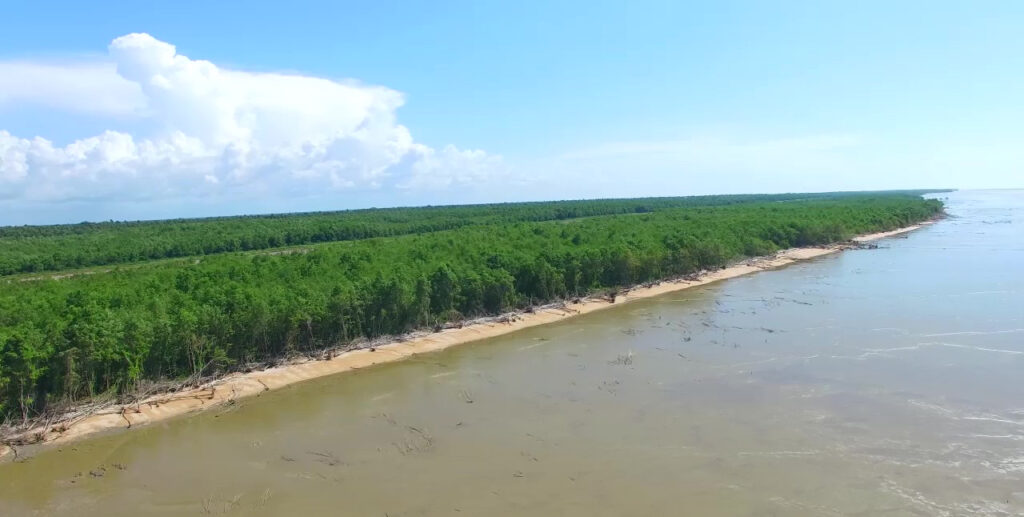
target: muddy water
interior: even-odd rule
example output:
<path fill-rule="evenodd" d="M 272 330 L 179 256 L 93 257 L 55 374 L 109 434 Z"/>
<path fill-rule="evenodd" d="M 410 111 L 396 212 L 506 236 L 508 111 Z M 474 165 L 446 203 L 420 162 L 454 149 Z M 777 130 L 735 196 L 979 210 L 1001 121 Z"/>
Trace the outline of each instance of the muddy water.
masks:
<path fill-rule="evenodd" d="M 949 194 L 949 211 L 957 216 L 904 238 L 880 241 L 881 249 L 850 252 L 620 307 L 407 361 L 298 385 L 210 413 L 40 452 L 25 462 L 0 465 L 0 514 L 113 515 L 581 515 L 1018 515 L 1024 512 L 1024 192 L 970 192 Z"/>

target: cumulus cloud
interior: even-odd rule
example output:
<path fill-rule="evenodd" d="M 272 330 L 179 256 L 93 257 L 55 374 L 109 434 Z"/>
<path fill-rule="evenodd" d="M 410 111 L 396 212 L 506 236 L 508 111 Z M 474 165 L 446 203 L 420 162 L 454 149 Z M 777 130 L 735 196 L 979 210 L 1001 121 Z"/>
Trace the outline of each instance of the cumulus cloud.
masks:
<path fill-rule="evenodd" d="M 133 131 L 110 130 L 60 146 L 42 136 L 31 138 L 16 136 L 0 127 L 0 199 L 55 201 L 78 199 L 107 199 L 130 200 L 236 194 L 290 196 L 386 186 L 409 188 L 437 188 L 482 181 L 501 170 L 501 158 L 476 150 L 463 150 L 450 145 L 437 150 L 415 141 L 407 128 L 396 121 L 396 110 L 404 103 L 402 94 L 388 88 L 307 76 L 232 70 L 179 54 L 174 46 L 145 34 L 131 34 L 115 39 L 109 46 L 107 59 L 76 63 L 0 62 L 0 111 L 9 106 L 38 105 L 53 109 L 133 120 Z"/>

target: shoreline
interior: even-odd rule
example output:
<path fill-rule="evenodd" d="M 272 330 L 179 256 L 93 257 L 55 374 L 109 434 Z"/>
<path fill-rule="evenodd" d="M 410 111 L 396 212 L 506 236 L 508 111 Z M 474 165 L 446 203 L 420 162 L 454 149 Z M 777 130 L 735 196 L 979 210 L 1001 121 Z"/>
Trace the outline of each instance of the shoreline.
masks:
<path fill-rule="evenodd" d="M 135 428 L 187 414 L 231 404 L 242 398 L 257 396 L 265 392 L 313 379 L 405 359 L 419 354 L 428 353 L 586 314 L 631 301 L 650 298 L 668 293 L 780 267 L 849 249 L 848 242 L 821 247 L 790 248 L 768 256 L 754 257 L 719 270 L 653 283 L 638 285 L 621 291 L 614 301 L 594 297 L 540 307 L 531 312 L 515 312 L 469 322 L 461 327 L 444 329 L 438 332 L 418 331 L 392 338 L 386 343 L 368 348 L 360 348 L 328 355 L 326 359 L 311 359 L 249 372 L 238 372 L 226 375 L 195 388 L 151 396 L 134 403 L 113 406 L 77 419 L 72 418 L 36 426 L 19 434 L 14 438 L 35 438 L 30 447 L 63 444 L 106 431 Z M 910 232 L 934 223 L 937 218 L 895 230 L 861 235 L 850 240 L 855 243 L 863 243 Z M 15 451 L 10 446 L 0 445 L 0 461 Z"/>

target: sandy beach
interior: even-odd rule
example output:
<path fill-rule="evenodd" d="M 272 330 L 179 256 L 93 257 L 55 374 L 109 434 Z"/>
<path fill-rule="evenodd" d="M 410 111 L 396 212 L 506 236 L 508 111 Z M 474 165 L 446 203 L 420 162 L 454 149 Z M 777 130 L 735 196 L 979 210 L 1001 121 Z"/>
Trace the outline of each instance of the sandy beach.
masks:
<path fill-rule="evenodd" d="M 576 315 L 585 314 L 635 300 L 649 298 L 676 291 L 783 266 L 848 249 L 848 245 L 841 244 L 825 247 L 787 249 L 770 256 L 750 259 L 727 268 L 684 279 L 671 280 L 622 291 L 613 302 L 605 298 L 588 298 L 575 303 L 568 303 L 539 308 L 532 312 L 518 312 L 472 322 L 461 327 L 446 329 L 439 332 L 416 332 L 397 338 L 386 344 L 344 352 L 322 360 L 312 359 L 257 371 L 230 374 L 197 388 L 157 395 L 129 405 L 111 407 L 76 420 L 54 423 L 28 431 L 25 436 L 42 437 L 33 441 L 50 444 L 60 444 L 105 431 L 143 426 L 175 417 L 232 403 L 240 399 L 307 380 L 395 361 L 416 355 L 506 334 L 526 328 L 562 320 Z M 931 223 L 927 222 L 892 231 L 861 235 L 852 240 L 863 243 L 912 231 Z M 0 458 L 10 455 L 12 449 L 0 445 Z"/>

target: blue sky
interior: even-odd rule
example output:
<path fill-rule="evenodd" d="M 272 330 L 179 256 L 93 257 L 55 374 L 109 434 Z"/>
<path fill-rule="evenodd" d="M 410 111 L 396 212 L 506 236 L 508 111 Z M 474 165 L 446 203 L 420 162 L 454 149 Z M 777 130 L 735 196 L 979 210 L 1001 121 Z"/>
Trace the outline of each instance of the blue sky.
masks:
<path fill-rule="evenodd" d="M 930 187 L 1003 188 L 1024 186 L 1024 94 L 1024 3 L 1016 2 L 658 2 L 431 3 L 341 2 L 178 2 L 154 7 L 148 2 L 25 2 L 5 8 L 0 33 L 0 224 L 227 214 L 416 204 L 623 196 Z"/>

